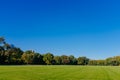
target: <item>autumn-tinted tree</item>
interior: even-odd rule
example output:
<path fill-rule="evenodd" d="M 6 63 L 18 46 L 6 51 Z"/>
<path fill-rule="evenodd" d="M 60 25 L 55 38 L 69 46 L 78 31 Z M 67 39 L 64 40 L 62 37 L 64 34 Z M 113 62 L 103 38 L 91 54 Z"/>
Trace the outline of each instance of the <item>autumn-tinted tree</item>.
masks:
<path fill-rule="evenodd" d="M 34 55 L 35 54 L 34 51 L 30 50 L 26 51 L 25 51 L 22 56 L 21 58 L 24 62 L 24 63 L 28 64 L 32 64 L 33 63 Z"/>
<path fill-rule="evenodd" d="M 64 55 L 61 56 L 62 62 L 63 65 L 70 64 L 70 60 L 68 56 Z"/>

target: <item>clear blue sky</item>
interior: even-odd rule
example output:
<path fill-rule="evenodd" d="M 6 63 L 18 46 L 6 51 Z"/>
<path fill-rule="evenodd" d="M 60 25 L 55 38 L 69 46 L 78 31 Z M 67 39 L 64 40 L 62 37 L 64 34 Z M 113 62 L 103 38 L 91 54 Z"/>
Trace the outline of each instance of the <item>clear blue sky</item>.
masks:
<path fill-rule="evenodd" d="M 108 57 L 120 55 L 120 1 L 114 0 L 7 0 L 1 0 L 0 3 L 0 36 L 4 36 L 5 37 L 7 42 L 11 43 L 18 47 L 19 47 L 24 50 L 29 50 L 31 49 L 43 54 L 44 53 L 50 52 L 54 54 L 55 55 L 60 55 L 64 54 L 69 55 L 75 55 L 76 57 L 81 56 L 86 56 L 92 59 L 103 59 Z"/>

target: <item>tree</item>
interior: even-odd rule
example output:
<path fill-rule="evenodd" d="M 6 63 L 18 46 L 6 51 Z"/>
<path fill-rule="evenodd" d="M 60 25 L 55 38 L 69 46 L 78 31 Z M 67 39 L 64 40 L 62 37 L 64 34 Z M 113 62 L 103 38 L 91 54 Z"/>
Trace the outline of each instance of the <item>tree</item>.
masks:
<path fill-rule="evenodd" d="M 88 66 L 89 65 L 96 65 L 97 64 L 95 60 L 89 60 Z"/>
<path fill-rule="evenodd" d="M 120 56 L 115 56 L 114 59 L 116 60 L 117 64 L 115 65 L 120 65 Z"/>
<path fill-rule="evenodd" d="M 89 59 L 85 57 L 80 57 L 77 59 L 77 63 L 80 65 L 87 65 L 89 61 Z"/>
<path fill-rule="evenodd" d="M 6 47 L 6 43 L 4 37 L 0 37 L 0 64 L 6 64 L 7 62 L 7 58 L 6 51 L 7 51 Z"/>
<path fill-rule="evenodd" d="M 54 56 L 55 63 L 56 65 L 60 65 L 62 61 L 60 56 Z"/>
<path fill-rule="evenodd" d="M 5 54 L 5 51 L 3 47 L 1 45 L 0 48 L 0 64 L 5 64 L 5 61 L 7 57 Z"/>
<path fill-rule="evenodd" d="M 76 65 L 77 63 L 77 59 L 72 55 L 69 56 L 70 64 L 71 65 Z"/>
<path fill-rule="evenodd" d="M 99 65 L 101 66 L 106 65 L 105 60 L 96 60 L 98 66 Z"/>
<path fill-rule="evenodd" d="M 70 64 L 70 60 L 68 56 L 64 55 L 61 56 L 62 62 L 63 65 Z"/>
<path fill-rule="evenodd" d="M 43 55 L 43 62 L 44 60 L 46 64 L 49 65 L 54 64 L 53 61 L 54 55 L 50 53 L 47 53 Z"/>
<path fill-rule="evenodd" d="M 91 65 L 97 65 L 102 66 L 106 65 L 105 60 L 90 60 L 88 64 Z"/>
<path fill-rule="evenodd" d="M 23 53 L 23 52 L 20 48 L 14 47 L 9 49 L 8 48 L 5 52 L 6 57 L 7 55 L 6 62 L 9 64 L 22 64 L 23 63 L 21 59 L 21 57 Z"/>
<path fill-rule="evenodd" d="M 28 64 L 32 64 L 33 63 L 34 55 L 35 54 L 34 51 L 30 50 L 27 51 L 25 51 L 22 56 L 23 57 L 21 57 L 24 62 L 24 63 Z"/>
<path fill-rule="evenodd" d="M 106 59 L 106 63 L 107 65 L 116 66 L 120 65 L 120 56 L 114 56 L 116 57 L 111 57 Z"/>
<path fill-rule="evenodd" d="M 40 53 L 35 53 L 33 57 L 33 64 L 45 64 L 45 62 L 43 60 L 43 55 L 39 54 Z"/>
<path fill-rule="evenodd" d="M 4 37 L 0 37 L 0 44 L 4 44 L 5 42 L 5 41 Z"/>
<path fill-rule="evenodd" d="M 11 49 L 13 47 L 9 44 L 7 43 L 6 42 L 3 46 L 5 50 Z"/>

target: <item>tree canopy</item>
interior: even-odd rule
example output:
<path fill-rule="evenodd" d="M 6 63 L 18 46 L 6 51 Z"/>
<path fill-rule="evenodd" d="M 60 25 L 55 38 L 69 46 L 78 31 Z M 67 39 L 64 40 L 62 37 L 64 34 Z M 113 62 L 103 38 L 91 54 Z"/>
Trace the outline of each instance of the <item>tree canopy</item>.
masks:
<path fill-rule="evenodd" d="M 111 57 L 107 58 L 104 60 L 92 60 L 84 56 L 80 56 L 77 58 L 73 56 L 75 55 L 69 55 L 71 56 L 66 55 L 56 56 L 54 54 L 50 53 L 41 54 L 32 50 L 30 50 L 24 51 L 19 48 L 14 46 L 10 44 L 5 41 L 4 37 L 0 37 L 0 65 L 11 65 L 15 64 L 14 65 L 30 64 L 34 65 L 32 64 L 39 65 L 93 65 L 108 66 L 106 65 L 111 66 L 119 66 L 120 64 L 120 56 Z"/>

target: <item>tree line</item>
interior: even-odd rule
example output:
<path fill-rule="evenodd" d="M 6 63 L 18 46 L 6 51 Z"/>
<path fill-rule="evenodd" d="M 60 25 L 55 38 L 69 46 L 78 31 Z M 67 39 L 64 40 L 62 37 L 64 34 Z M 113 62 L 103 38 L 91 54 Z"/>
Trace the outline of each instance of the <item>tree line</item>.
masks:
<path fill-rule="evenodd" d="M 82 57 L 82 56 L 77 58 L 75 57 L 74 56 L 74 55 L 67 56 L 67 55 L 56 56 L 51 53 L 41 54 L 31 50 L 24 51 L 19 48 L 14 46 L 15 45 L 9 45 L 11 44 L 7 43 L 3 37 L 0 37 L 0 65 L 28 65 L 26 64 L 33 65 L 94 65 L 98 66 L 96 65 L 100 66 L 98 65 L 103 66 L 119 66 L 120 64 L 120 56 L 110 57 L 104 60 L 92 60 L 86 57 Z"/>

